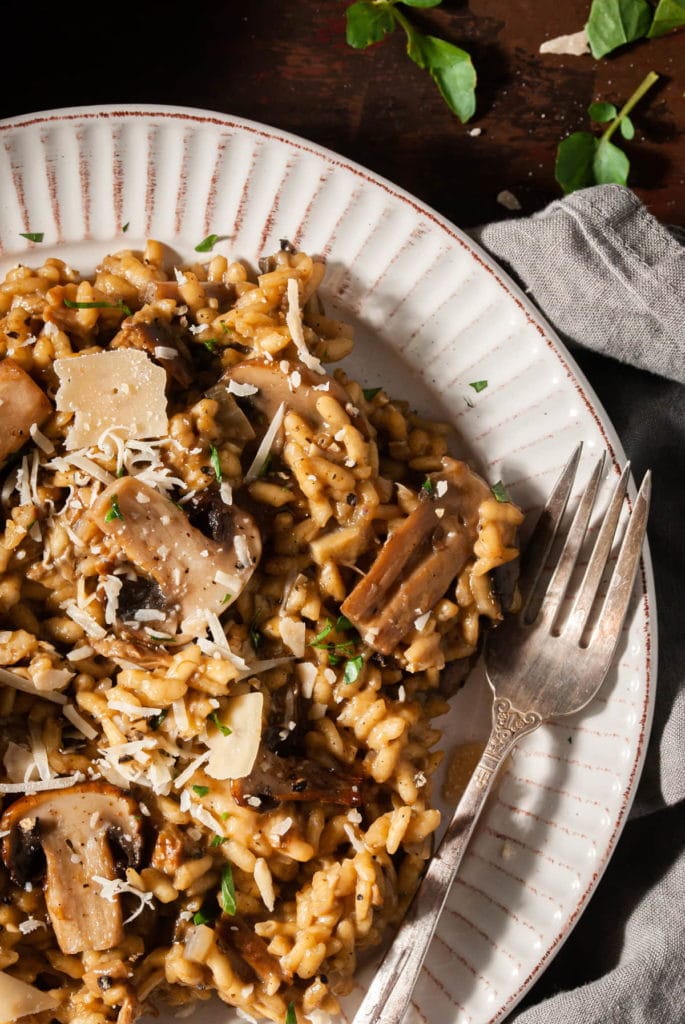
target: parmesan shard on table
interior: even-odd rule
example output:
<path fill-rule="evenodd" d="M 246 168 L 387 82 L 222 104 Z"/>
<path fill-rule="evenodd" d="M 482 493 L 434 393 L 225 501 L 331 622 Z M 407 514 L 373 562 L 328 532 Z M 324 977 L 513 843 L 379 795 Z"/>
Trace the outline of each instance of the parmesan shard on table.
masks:
<path fill-rule="evenodd" d="M 60 383 L 55 402 L 59 412 L 74 412 L 74 421 L 68 431 L 65 447 L 70 450 L 96 445 L 105 430 L 117 429 L 128 439 L 140 439 L 166 436 L 168 428 L 166 394 L 166 374 L 163 368 L 154 364 L 145 352 L 127 348 L 110 351 L 58 359 L 53 364 Z"/>

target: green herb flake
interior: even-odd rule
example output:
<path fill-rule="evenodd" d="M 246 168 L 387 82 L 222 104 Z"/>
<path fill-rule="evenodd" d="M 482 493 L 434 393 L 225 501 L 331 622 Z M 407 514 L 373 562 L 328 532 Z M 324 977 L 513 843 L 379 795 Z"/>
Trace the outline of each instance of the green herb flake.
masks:
<path fill-rule="evenodd" d="M 192 918 L 193 925 L 210 925 L 214 923 L 219 909 L 214 905 L 207 904 L 202 906 L 200 910 L 195 913 Z"/>
<path fill-rule="evenodd" d="M 208 794 L 210 790 L 209 786 L 201 785 L 193 785 L 192 788 L 195 793 L 200 797 L 204 797 Z"/>
<path fill-rule="evenodd" d="M 359 655 L 346 661 L 344 671 L 343 677 L 346 684 L 354 683 L 358 678 L 363 666 L 363 655 Z"/>
<path fill-rule="evenodd" d="M 315 647 L 323 647 L 328 646 L 321 642 L 335 629 L 334 624 L 331 620 L 327 620 L 325 625 L 322 630 L 318 633 L 310 643 L 310 646 Z"/>
<path fill-rule="evenodd" d="M 249 635 L 254 651 L 258 651 L 263 641 L 263 635 L 256 625 L 251 625 L 249 628 Z"/>
<path fill-rule="evenodd" d="M 345 632 L 350 630 L 354 628 L 353 624 L 346 616 L 340 615 L 336 621 L 335 626 L 336 631 L 341 632 Z"/>
<path fill-rule="evenodd" d="M 421 486 L 421 490 L 427 494 L 432 495 L 434 491 L 435 487 L 434 483 L 430 478 L 426 478 Z"/>
<path fill-rule="evenodd" d="M 231 601 L 231 600 L 233 596 L 230 592 L 227 592 L 222 599 L 221 604 L 224 605 Z"/>
<path fill-rule="evenodd" d="M 292 1001 L 288 1005 L 284 1024 L 297 1024 L 297 1019 L 294 1004 Z"/>
<path fill-rule="evenodd" d="M 598 59 L 618 48 L 645 36 L 650 29 L 652 18 L 652 9 L 647 0 L 592 0 L 588 21 L 585 27 L 592 55 Z"/>
<path fill-rule="evenodd" d="M 44 238 L 44 232 L 19 232 L 20 236 L 31 242 L 37 243 L 41 243 Z"/>
<path fill-rule="evenodd" d="M 228 841 L 228 837 L 217 835 L 215 835 L 212 839 L 210 843 L 210 848 L 215 848 L 219 847 Z"/>
<path fill-rule="evenodd" d="M 67 308 L 74 309 L 115 309 L 121 311 L 127 316 L 131 316 L 133 311 L 121 300 L 116 303 L 112 303 L 105 301 L 75 301 L 64 298 L 63 303 Z"/>
<path fill-rule="evenodd" d="M 124 233 L 128 232 L 130 226 L 130 222 L 127 221 L 122 227 L 122 233 Z"/>
<path fill-rule="evenodd" d="M 166 718 L 169 712 L 169 708 L 164 708 L 159 714 L 149 719 L 149 728 L 153 731 L 157 731 L 160 727 Z"/>
<path fill-rule="evenodd" d="M 117 496 L 115 495 L 111 498 L 110 507 L 105 515 L 105 522 L 110 523 L 116 519 L 123 520 L 124 516 L 120 509 Z"/>
<path fill-rule="evenodd" d="M 493 484 L 491 488 L 492 493 L 498 502 L 503 503 L 511 503 L 511 499 L 502 481 L 501 480 Z"/>
<path fill-rule="evenodd" d="M 210 234 L 203 239 L 199 244 L 195 246 L 195 252 L 208 252 L 212 250 L 215 245 L 220 241 L 227 239 L 229 236 L 226 235 Z"/>
<path fill-rule="evenodd" d="M 222 482 L 223 478 L 219 454 L 218 449 L 212 445 L 210 447 L 210 460 L 215 475 L 218 482 Z"/>
<path fill-rule="evenodd" d="M 216 347 L 217 343 L 216 339 L 211 338 L 207 339 L 203 339 L 203 345 L 209 352 L 213 352 Z"/>
<path fill-rule="evenodd" d="M 477 393 L 479 393 L 488 387 L 488 380 L 480 380 L 478 381 L 470 382 L 469 385 Z"/>
<path fill-rule="evenodd" d="M 221 892 L 221 904 L 224 912 L 230 915 L 235 915 L 237 908 L 234 883 L 231 865 L 227 863 L 222 870 Z"/>
<path fill-rule="evenodd" d="M 380 387 L 375 387 L 377 388 L 363 389 L 363 394 L 366 401 L 372 401 L 375 396 L 382 390 Z"/>
<path fill-rule="evenodd" d="M 659 0 L 650 29 L 647 34 L 648 38 L 656 38 L 678 28 L 685 26 L 685 0 Z"/>
<path fill-rule="evenodd" d="M 232 730 L 221 722 L 216 711 L 209 716 L 211 720 L 222 734 L 222 735 L 227 736 L 232 734 Z"/>

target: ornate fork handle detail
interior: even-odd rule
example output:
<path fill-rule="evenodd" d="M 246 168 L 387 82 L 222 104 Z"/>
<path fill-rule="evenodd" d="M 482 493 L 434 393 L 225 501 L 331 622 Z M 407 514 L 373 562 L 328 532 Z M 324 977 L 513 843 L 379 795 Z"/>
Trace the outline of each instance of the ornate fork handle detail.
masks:
<path fill-rule="evenodd" d="M 474 773 L 475 780 L 481 788 L 488 785 L 493 775 L 499 767 L 503 758 L 519 737 L 538 727 L 542 720 L 540 715 L 534 712 L 522 712 L 516 709 L 507 698 L 495 698 L 492 713 L 493 725 L 487 744 Z"/>
<path fill-rule="evenodd" d="M 534 712 L 523 712 L 516 709 L 507 698 L 495 698 L 492 709 L 492 728 L 484 751 L 441 842 L 415 895 L 398 935 L 389 949 L 354 1018 L 354 1024 L 400 1024 L 407 1010 L 412 993 L 449 890 L 497 772 L 519 738 L 537 728 L 542 722 L 541 716 Z"/>

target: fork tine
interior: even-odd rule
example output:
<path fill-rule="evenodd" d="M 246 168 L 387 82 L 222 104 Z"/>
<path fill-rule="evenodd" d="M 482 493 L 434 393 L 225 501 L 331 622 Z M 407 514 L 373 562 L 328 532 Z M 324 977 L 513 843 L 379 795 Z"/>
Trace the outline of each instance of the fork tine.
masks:
<path fill-rule="evenodd" d="M 566 507 L 577 469 L 582 448 L 582 441 L 576 447 L 556 482 L 539 517 L 526 546 L 522 561 L 519 584 L 524 603 L 522 610 L 524 614 L 540 577 Z"/>
<path fill-rule="evenodd" d="M 591 513 L 593 508 L 605 460 L 604 452 L 596 464 L 577 507 L 565 541 L 540 606 L 539 613 L 552 627 L 558 614 L 584 540 Z"/>
<path fill-rule="evenodd" d="M 613 492 L 599 531 L 573 608 L 562 631 L 564 637 L 573 642 L 579 642 L 586 627 L 611 550 L 630 474 L 630 462 L 627 462 Z"/>
<path fill-rule="evenodd" d="M 647 471 L 637 496 L 602 607 L 598 626 L 595 634 L 590 641 L 590 646 L 604 657 L 607 668 L 621 632 L 621 628 L 627 611 L 642 551 L 646 530 L 651 494 L 651 471 Z"/>

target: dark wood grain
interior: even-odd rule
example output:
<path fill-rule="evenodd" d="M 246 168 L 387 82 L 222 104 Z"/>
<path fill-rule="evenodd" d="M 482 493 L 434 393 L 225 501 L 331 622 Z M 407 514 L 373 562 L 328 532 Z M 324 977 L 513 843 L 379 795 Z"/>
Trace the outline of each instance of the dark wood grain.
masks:
<path fill-rule="evenodd" d="M 607 58 L 540 55 L 542 40 L 580 29 L 586 19 L 590 0 L 470 0 L 447 0 L 438 8 L 410 12 L 416 24 L 470 50 L 479 74 L 477 115 L 464 127 L 448 110 L 428 75 L 409 62 L 400 33 L 366 51 L 354 51 L 344 43 L 344 3 L 307 0 L 229 0 L 215 5 L 118 4 L 110 8 L 43 6 L 36 26 L 27 24 L 25 10 L 16 2 L 4 9 L 5 71 L 0 117 L 63 106 L 99 103 L 152 102 L 206 108 L 257 120 L 318 142 L 378 172 L 430 204 L 456 224 L 467 227 L 509 214 L 496 200 L 502 188 L 514 192 L 526 213 L 539 209 L 560 194 L 554 179 L 555 146 L 568 132 L 589 126 L 585 109 L 593 98 L 622 103 L 651 69 L 662 79 L 635 112 L 636 139 L 624 145 L 632 161 L 631 185 L 660 220 L 685 225 L 685 32 L 635 44 Z"/>

